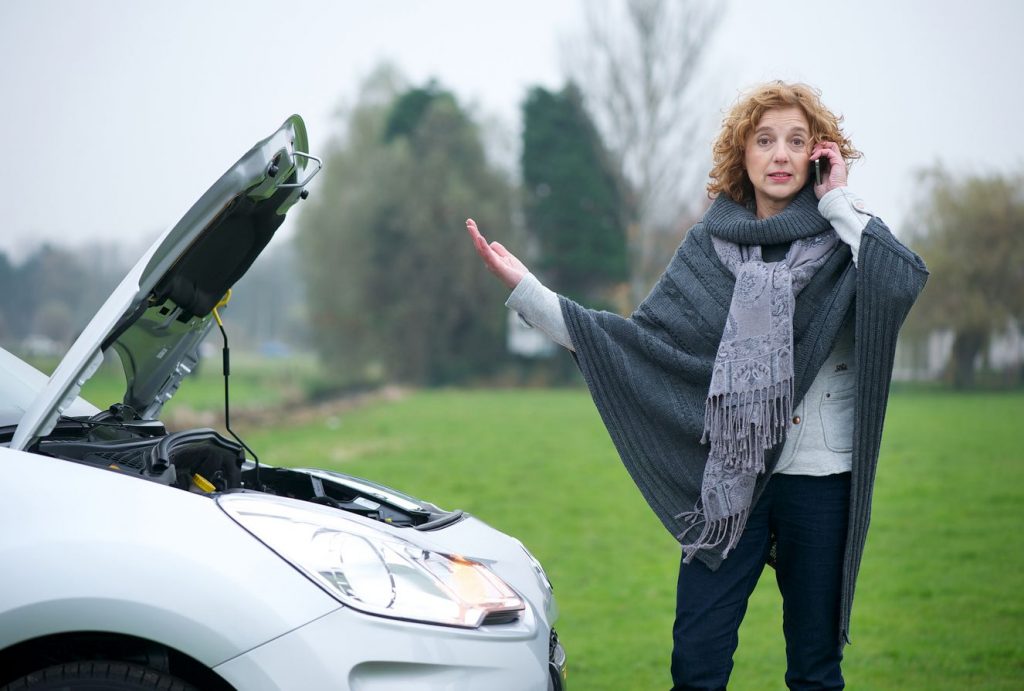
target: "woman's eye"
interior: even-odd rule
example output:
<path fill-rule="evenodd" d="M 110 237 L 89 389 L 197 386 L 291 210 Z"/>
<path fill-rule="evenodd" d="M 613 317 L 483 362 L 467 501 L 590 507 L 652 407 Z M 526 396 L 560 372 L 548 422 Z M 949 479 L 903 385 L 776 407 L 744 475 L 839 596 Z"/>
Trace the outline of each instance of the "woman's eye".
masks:
<path fill-rule="evenodd" d="M 770 144 L 770 139 L 766 137 L 760 137 L 757 141 L 758 145 L 762 146 L 766 146 Z"/>
<path fill-rule="evenodd" d="M 805 145 L 805 141 L 803 139 L 799 138 L 794 138 L 792 142 L 793 146 L 798 147 L 802 147 Z"/>

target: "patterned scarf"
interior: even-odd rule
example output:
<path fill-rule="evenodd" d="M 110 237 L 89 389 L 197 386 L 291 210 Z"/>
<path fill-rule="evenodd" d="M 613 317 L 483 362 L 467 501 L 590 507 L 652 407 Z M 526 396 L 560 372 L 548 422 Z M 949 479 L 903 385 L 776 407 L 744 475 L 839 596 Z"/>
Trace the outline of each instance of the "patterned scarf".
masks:
<path fill-rule="evenodd" d="M 684 530 L 681 540 L 687 562 L 701 549 L 721 546 L 723 559 L 739 540 L 749 515 L 757 475 L 765 471 L 765 451 L 782 441 L 789 426 L 794 398 L 793 321 L 796 295 L 804 288 L 838 245 L 838 236 L 831 230 L 793 241 L 782 262 L 764 263 L 759 245 L 740 245 L 716 236 L 712 238 L 715 250 L 723 264 L 736 278 L 728 316 L 715 359 L 706 402 L 702 443 L 711 443 L 703 477 L 701 495 L 694 510 L 676 515 L 692 527 L 702 526 L 698 538 L 687 543 Z"/>

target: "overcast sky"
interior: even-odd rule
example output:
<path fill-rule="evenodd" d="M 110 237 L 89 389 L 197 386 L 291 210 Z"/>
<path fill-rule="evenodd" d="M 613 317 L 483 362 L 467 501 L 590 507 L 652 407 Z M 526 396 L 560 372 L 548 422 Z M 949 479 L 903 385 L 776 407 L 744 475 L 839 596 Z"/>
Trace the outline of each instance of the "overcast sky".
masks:
<path fill-rule="evenodd" d="M 5 199 L 0 249 L 18 257 L 43 240 L 83 246 L 92 239 L 129 240 L 171 226 L 228 165 L 295 111 L 305 117 L 314 153 L 339 131 L 338 105 L 354 96 L 359 81 L 384 58 L 390 60 L 416 83 L 435 76 L 487 120 L 498 122 L 512 140 L 518 133 L 520 103 L 529 85 L 561 86 L 564 41 L 580 31 L 582 11 L 579 0 L 518 0 L 514 3 L 474 0 L 276 1 L 260 0 L 145 2 L 129 0 L 4 0 L 0 5 L 0 130 L 4 139 L 0 183 Z M 908 212 L 914 170 L 939 162 L 959 172 L 1024 169 L 1024 138 L 1019 125 L 1024 106 L 1019 74 L 1024 66 L 1024 3 L 997 0 L 829 3 L 825 1 L 761 3 L 732 1 L 708 54 L 706 102 L 694 104 L 716 118 L 743 87 L 770 78 L 807 81 L 821 88 L 826 104 L 845 115 L 847 132 L 866 156 L 851 172 L 851 183 L 875 212 L 898 230 Z"/>

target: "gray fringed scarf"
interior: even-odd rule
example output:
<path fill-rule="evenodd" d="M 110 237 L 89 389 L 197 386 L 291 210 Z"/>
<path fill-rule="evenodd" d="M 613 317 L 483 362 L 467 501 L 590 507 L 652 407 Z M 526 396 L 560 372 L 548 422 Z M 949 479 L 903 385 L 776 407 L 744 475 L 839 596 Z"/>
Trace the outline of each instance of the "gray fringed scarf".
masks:
<path fill-rule="evenodd" d="M 794 391 L 793 346 L 793 319 L 796 297 L 839 243 L 834 230 L 794 241 L 782 262 L 764 263 L 760 245 L 741 245 L 716 237 L 712 238 L 717 255 L 736 281 L 721 341 L 716 354 L 706 405 L 702 443 L 710 443 L 709 457 L 704 472 L 700 499 L 695 510 L 676 514 L 692 526 L 701 526 L 700 536 L 682 546 L 688 561 L 701 549 L 724 544 L 723 559 L 739 540 L 751 507 L 756 476 L 765 471 L 765 452 L 784 439 L 792 412 Z"/>

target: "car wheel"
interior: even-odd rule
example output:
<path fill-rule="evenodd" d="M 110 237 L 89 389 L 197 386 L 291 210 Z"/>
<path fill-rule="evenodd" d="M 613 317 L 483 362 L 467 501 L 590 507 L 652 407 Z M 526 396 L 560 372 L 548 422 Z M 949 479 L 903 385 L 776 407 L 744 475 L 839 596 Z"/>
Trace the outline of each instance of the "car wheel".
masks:
<path fill-rule="evenodd" d="M 23 690 L 42 691 L 137 691 L 159 689 L 163 691 L 197 691 L 195 687 L 174 677 L 140 665 L 120 662 L 89 661 L 60 664 L 33 672 L 1 687 L 0 691 L 19 691 Z"/>

